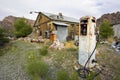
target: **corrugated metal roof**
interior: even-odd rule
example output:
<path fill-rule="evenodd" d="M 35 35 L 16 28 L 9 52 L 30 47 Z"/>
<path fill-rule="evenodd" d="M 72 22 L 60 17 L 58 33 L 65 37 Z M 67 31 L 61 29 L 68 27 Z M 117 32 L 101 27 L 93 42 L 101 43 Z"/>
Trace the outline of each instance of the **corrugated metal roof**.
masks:
<path fill-rule="evenodd" d="M 63 16 L 65 15 L 60 16 L 58 13 L 58 15 L 50 13 L 42 12 L 40 13 L 42 13 L 51 19 L 55 20 L 64 21 L 72 22 L 79 23 L 79 20 L 71 17 Z"/>
<path fill-rule="evenodd" d="M 54 21 L 53 23 L 57 25 L 66 26 L 67 26 L 69 25 L 62 22 L 58 22 Z"/>

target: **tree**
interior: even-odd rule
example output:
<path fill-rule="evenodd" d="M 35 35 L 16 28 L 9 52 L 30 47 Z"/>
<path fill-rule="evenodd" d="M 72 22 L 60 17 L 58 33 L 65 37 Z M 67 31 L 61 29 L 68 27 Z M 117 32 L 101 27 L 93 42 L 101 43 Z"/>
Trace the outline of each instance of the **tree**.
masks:
<path fill-rule="evenodd" d="M 114 34 L 112 26 L 111 26 L 109 21 L 108 20 L 104 20 L 102 24 L 100 26 L 100 37 L 103 39 L 107 39 Z"/>
<path fill-rule="evenodd" d="M 31 33 L 32 31 L 31 25 L 29 24 L 28 23 L 26 19 L 24 18 L 19 18 L 21 19 L 17 19 L 14 24 L 15 29 L 15 31 L 16 29 L 15 34 L 17 38 L 20 37 L 25 37 Z"/>
<path fill-rule="evenodd" d="M 3 46 L 4 44 L 9 42 L 9 39 L 5 37 L 5 32 L 1 27 L 0 30 L 0 46 Z"/>

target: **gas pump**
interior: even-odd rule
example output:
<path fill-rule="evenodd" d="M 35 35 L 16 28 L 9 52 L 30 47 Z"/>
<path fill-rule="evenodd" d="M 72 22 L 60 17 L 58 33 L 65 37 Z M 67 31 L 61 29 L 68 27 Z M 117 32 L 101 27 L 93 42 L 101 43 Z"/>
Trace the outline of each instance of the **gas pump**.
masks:
<path fill-rule="evenodd" d="M 83 77 L 85 77 L 86 72 L 91 68 L 95 66 L 96 58 L 95 60 L 96 51 L 96 47 L 97 43 L 96 38 L 96 21 L 95 17 L 89 16 L 84 16 L 86 17 L 82 17 L 80 20 L 79 31 L 79 50 L 78 61 L 79 65 L 83 66 L 83 68 L 78 69 L 78 71 L 83 70 Z"/>

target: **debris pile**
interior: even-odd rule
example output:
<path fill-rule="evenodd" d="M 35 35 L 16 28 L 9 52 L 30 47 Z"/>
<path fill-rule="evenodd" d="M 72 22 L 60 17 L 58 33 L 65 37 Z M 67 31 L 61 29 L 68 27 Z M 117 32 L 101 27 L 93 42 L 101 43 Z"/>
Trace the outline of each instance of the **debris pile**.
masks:
<path fill-rule="evenodd" d="M 65 43 L 65 48 L 70 48 L 77 49 L 77 45 L 76 47 L 77 42 L 75 45 L 75 42 L 71 41 Z"/>
<path fill-rule="evenodd" d="M 52 44 L 52 46 L 51 44 L 49 48 L 51 49 L 55 49 L 60 50 L 64 48 L 65 47 L 64 43 L 59 42 L 59 40 L 55 40 Z"/>
<path fill-rule="evenodd" d="M 31 39 L 31 42 L 43 43 L 44 43 L 45 40 L 40 36 L 41 37 L 39 37 L 36 39 Z"/>
<path fill-rule="evenodd" d="M 26 37 L 22 39 L 26 42 L 31 42 L 31 38 L 30 37 Z"/>
<path fill-rule="evenodd" d="M 31 42 L 40 43 L 44 43 L 45 42 L 45 38 L 44 40 L 41 36 L 37 38 L 25 37 L 24 38 L 22 37 L 17 39 L 20 40 L 27 42 Z"/>
<path fill-rule="evenodd" d="M 117 53 L 120 53 L 120 41 L 116 41 L 118 42 L 113 42 L 111 46 L 113 48 L 114 48 Z"/>

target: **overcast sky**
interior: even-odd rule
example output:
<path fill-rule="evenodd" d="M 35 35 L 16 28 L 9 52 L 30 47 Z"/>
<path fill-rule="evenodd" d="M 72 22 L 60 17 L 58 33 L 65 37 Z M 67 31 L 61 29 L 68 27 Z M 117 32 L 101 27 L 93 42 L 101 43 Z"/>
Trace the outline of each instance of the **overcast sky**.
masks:
<path fill-rule="evenodd" d="M 45 12 L 57 14 L 60 12 L 64 15 L 67 16 L 73 17 L 78 19 L 83 16 L 87 15 L 96 16 L 94 17 L 99 18 L 102 14 L 115 12 L 120 11 L 120 1 L 118 0 L 0 0 L 0 20 L 1 20 L 5 17 L 9 15 L 11 15 L 21 17 L 25 17 L 30 19 L 34 19 L 35 20 L 37 15 L 36 13 L 32 14 L 29 14 L 30 11 Z"/>

